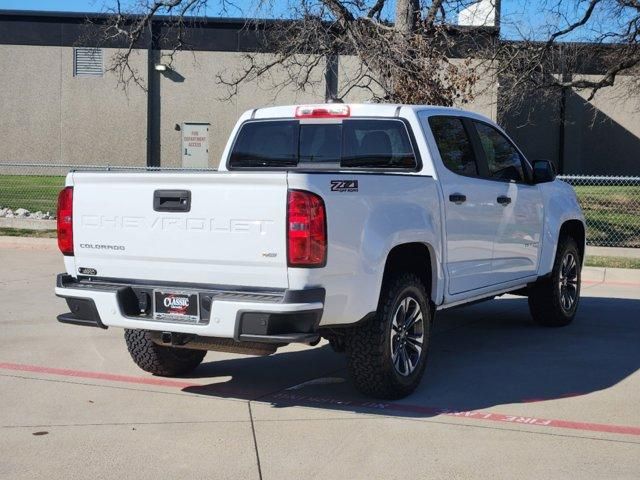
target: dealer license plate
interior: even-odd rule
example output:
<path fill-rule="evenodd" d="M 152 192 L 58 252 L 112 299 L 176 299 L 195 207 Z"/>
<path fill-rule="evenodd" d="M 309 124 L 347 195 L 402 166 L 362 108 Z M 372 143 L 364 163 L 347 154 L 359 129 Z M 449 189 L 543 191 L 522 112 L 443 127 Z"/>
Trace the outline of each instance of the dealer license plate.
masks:
<path fill-rule="evenodd" d="M 197 323 L 199 320 L 199 293 L 174 291 L 154 290 L 154 319 L 162 321 L 167 321 L 187 323 Z"/>

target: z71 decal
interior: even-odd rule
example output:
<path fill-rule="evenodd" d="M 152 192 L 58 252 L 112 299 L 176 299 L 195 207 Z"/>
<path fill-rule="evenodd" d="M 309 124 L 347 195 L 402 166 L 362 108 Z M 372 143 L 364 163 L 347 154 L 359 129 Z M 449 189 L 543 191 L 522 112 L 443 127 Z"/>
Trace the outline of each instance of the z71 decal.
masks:
<path fill-rule="evenodd" d="M 340 192 L 358 192 L 358 180 L 330 180 L 331 187 L 331 191 Z"/>

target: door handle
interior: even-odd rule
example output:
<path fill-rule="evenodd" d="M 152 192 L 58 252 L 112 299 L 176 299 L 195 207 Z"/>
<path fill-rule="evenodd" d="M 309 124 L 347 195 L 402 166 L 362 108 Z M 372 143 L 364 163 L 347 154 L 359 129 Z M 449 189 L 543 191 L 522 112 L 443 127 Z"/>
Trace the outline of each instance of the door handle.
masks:
<path fill-rule="evenodd" d="M 497 198 L 497 202 L 502 205 L 505 206 L 509 205 L 511 202 L 511 198 L 507 196 L 500 196 Z"/>
<path fill-rule="evenodd" d="M 449 195 L 449 200 L 454 203 L 458 205 L 463 204 L 466 200 L 466 196 L 462 194 L 458 193 L 454 193 L 454 194 Z"/>
<path fill-rule="evenodd" d="M 191 204 L 191 192 L 187 190 L 154 190 L 153 205 L 154 211 L 161 212 L 189 212 Z"/>

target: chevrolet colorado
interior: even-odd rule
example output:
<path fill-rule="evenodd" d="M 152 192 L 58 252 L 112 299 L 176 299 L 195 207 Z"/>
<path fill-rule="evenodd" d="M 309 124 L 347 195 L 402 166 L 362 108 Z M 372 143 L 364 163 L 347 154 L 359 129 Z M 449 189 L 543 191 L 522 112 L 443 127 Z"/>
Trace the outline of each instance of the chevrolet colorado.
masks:
<path fill-rule="evenodd" d="M 425 369 L 434 315 L 439 310 L 495 297 L 508 292 L 527 295 L 532 318 L 541 325 L 555 327 L 571 323 L 579 303 L 580 275 L 585 247 L 585 222 L 572 187 L 558 180 L 549 161 L 529 162 L 507 135 L 489 119 L 467 111 L 433 106 L 364 104 L 327 104 L 253 109 L 243 114 L 232 132 L 217 172 L 69 172 L 58 203 L 58 240 L 67 271 L 57 277 L 56 295 L 66 299 L 71 312 L 58 316 L 60 322 L 104 328 L 124 327 L 126 344 L 135 363 L 148 372 L 169 376 L 184 374 L 199 365 L 208 350 L 268 354 L 289 343 L 315 344 L 323 337 L 347 355 L 350 374 L 358 390 L 380 398 L 401 398 L 416 389 Z"/>

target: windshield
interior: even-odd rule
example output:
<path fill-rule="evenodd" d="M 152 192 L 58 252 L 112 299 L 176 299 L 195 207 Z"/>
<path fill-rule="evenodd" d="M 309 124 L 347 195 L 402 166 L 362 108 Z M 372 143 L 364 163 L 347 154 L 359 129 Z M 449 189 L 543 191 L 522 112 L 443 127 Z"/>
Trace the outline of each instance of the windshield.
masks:
<path fill-rule="evenodd" d="M 338 166 L 346 168 L 377 168 L 414 169 L 417 164 L 406 126 L 402 121 L 393 119 L 346 119 L 339 122 L 315 123 L 308 123 L 295 120 L 275 120 L 251 121 L 244 124 L 238 133 L 229 160 L 229 167 L 234 168 L 259 167 L 328 166 Z"/>

